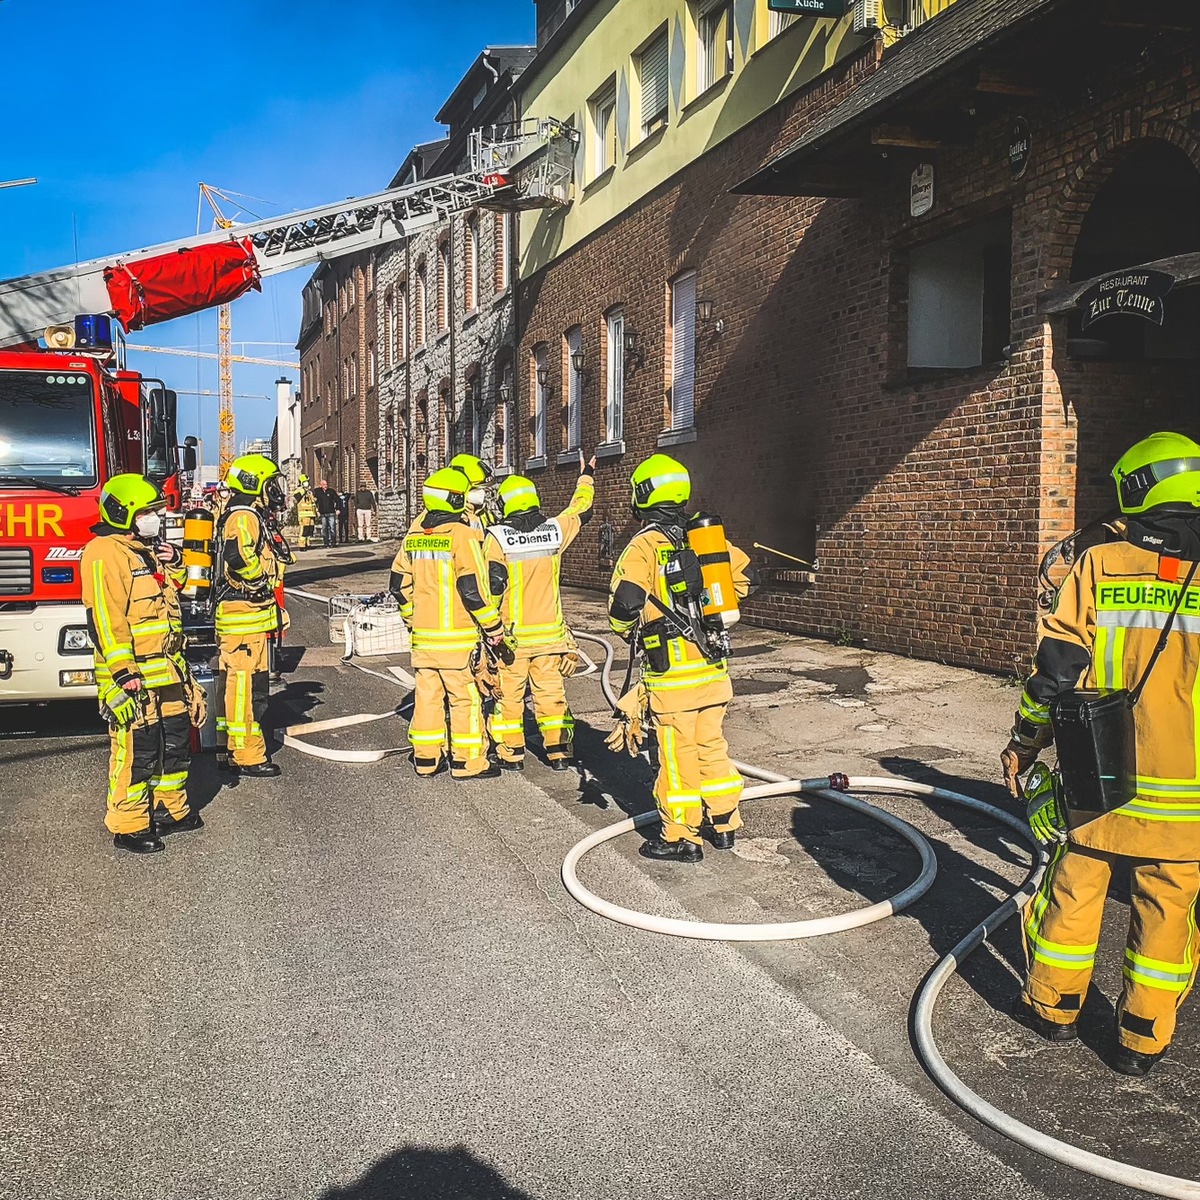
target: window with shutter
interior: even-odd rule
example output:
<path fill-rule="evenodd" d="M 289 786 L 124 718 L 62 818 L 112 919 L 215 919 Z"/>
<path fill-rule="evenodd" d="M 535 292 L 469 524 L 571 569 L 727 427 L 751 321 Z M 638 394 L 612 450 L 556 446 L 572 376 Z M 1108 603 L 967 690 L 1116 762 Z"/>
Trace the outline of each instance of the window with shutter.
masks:
<path fill-rule="evenodd" d="M 641 130 L 643 138 L 650 135 L 667 124 L 669 108 L 669 55 L 667 34 L 665 30 L 647 45 L 638 58 L 638 71 L 641 94 Z"/>
<path fill-rule="evenodd" d="M 675 280 L 671 287 L 672 334 L 671 415 L 671 429 L 676 430 L 691 428 L 694 424 L 696 289 L 696 273 L 691 271 Z"/>
<path fill-rule="evenodd" d="M 698 92 L 703 92 L 731 74 L 734 66 L 733 14 L 732 0 L 718 0 L 707 5 L 699 16 L 698 27 L 700 42 L 698 60 L 699 76 L 698 81 Z"/>

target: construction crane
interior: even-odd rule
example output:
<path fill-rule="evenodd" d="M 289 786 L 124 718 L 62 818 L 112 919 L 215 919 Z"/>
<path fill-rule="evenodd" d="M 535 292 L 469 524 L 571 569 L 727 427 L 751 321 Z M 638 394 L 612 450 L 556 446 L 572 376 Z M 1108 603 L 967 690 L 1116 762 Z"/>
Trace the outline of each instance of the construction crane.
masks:
<path fill-rule="evenodd" d="M 182 356 L 212 360 L 219 360 L 221 356 L 216 353 L 198 351 L 185 348 L 169 347 L 160 347 L 138 343 L 126 343 L 126 349 L 147 353 Z M 298 362 L 241 355 L 231 355 L 229 360 L 233 363 L 268 366 L 294 370 L 298 370 L 299 366 Z"/>
<path fill-rule="evenodd" d="M 219 469 L 222 479 L 235 456 L 235 422 L 233 402 L 232 343 L 232 303 L 227 301 L 219 306 L 218 317 L 219 433 Z M 228 199 L 221 190 L 201 182 L 199 186 L 202 199 L 208 202 L 213 214 L 214 229 L 229 230 L 235 223 L 222 212 L 218 199 Z"/>

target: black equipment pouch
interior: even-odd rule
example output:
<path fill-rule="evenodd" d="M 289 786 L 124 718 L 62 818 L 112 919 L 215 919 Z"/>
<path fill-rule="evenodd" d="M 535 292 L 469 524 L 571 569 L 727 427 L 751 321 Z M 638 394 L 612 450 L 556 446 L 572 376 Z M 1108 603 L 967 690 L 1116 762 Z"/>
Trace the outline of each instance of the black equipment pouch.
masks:
<path fill-rule="evenodd" d="M 665 621 L 660 619 L 644 624 L 640 630 L 640 642 L 650 671 L 657 674 L 665 673 L 670 667 L 669 644 L 670 632 Z"/>
<path fill-rule="evenodd" d="M 1050 715 L 1066 804 L 1070 810 L 1095 815 L 1110 812 L 1130 802 L 1137 796 L 1137 760 L 1134 709 L 1166 645 L 1172 626 L 1200 564 L 1193 563 L 1140 681 L 1133 689 L 1072 689 L 1051 702 Z"/>
<path fill-rule="evenodd" d="M 1073 689 L 1051 703 L 1050 714 L 1066 806 L 1071 810 L 1095 814 L 1111 812 L 1136 798 L 1137 764 L 1133 693 L 1123 689 Z"/>

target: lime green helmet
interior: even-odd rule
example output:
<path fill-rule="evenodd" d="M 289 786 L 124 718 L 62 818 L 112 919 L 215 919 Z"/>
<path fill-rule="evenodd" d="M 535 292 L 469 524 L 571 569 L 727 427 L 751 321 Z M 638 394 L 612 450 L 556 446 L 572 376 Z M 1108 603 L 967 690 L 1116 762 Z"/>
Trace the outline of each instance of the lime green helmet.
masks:
<path fill-rule="evenodd" d="M 112 528 L 129 533 L 138 514 L 146 510 L 165 507 L 166 501 L 159 489 L 141 475 L 134 473 L 125 473 L 111 477 L 101 491 L 98 508 L 101 521 Z"/>
<path fill-rule="evenodd" d="M 540 499 L 533 481 L 523 476 L 511 475 L 502 481 L 498 489 L 503 515 L 506 518 L 540 508 Z"/>
<path fill-rule="evenodd" d="M 470 489 L 470 480 L 463 472 L 453 467 L 446 467 L 435 472 L 426 479 L 423 489 L 423 497 L 426 511 L 433 512 L 462 513 L 465 509 L 467 493 Z"/>
<path fill-rule="evenodd" d="M 1121 511 L 1126 514 L 1137 514 L 1165 504 L 1185 504 L 1200 508 L 1200 444 L 1183 434 L 1162 432 L 1154 434 L 1131 447 L 1117 463 L 1112 473 L 1116 485 Z"/>
<path fill-rule="evenodd" d="M 457 469 L 466 476 L 472 488 L 478 487 L 486 483 L 492 475 L 491 469 L 479 457 L 465 453 L 460 453 L 450 460 L 448 467 Z"/>
<path fill-rule="evenodd" d="M 640 464 L 632 474 L 632 502 L 635 509 L 646 509 L 662 504 L 686 504 L 690 498 L 691 492 L 690 477 L 686 468 L 678 461 L 664 454 L 655 454 Z"/>
<path fill-rule="evenodd" d="M 247 454 L 234 459 L 227 471 L 225 481 L 231 490 L 256 498 L 263 496 L 266 486 L 270 480 L 280 475 L 280 467 L 273 461 L 262 454 Z"/>

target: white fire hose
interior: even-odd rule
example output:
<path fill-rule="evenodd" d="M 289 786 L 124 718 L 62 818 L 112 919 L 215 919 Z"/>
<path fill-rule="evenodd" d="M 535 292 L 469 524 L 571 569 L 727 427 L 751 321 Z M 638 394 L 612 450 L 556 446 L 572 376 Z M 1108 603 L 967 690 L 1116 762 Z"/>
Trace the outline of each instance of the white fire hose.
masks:
<path fill-rule="evenodd" d="M 1172 1200 L 1200 1200 L 1200 1181 L 1159 1173 L 1096 1154 L 1034 1129 L 985 1101 L 953 1072 L 936 1046 L 932 1025 L 937 1003 L 947 982 L 974 951 L 1024 908 L 1040 881 L 1048 858 L 1024 821 L 986 802 L 948 790 L 897 778 L 857 777 L 810 780 L 792 779 L 736 761 L 735 765 L 744 776 L 769 781 L 770 786 L 746 789 L 744 799 L 803 793 L 831 800 L 883 823 L 907 839 L 921 854 L 923 868 L 917 880 L 891 899 L 834 917 L 773 924 L 724 924 L 687 921 L 634 912 L 597 897 L 579 882 L 575 869 L 586 852 L 635 828 L 658 821 L 657 812 L 644 813 L 592 834 L 573 847 L 562 864 L 562 879 L 569 893 L 585 907 L 614 921 L 653 932 L 702 939 L 761 941 L 811 937 L 861 926 L 898 912 L 924 894 L 933 883 L 936 867 L 928 841 L 916 829 L 880 808 L 831 788 L 832 783 L 860 790 L 908 795 L 955 804 L 997 820 L 1030 845 L 1034 855 L 1030 876 L 1002 905 L 975 927 L 935 966 L 915 995 L 912 1012 L 915 1048 L 924 1069 L 952 1100 L 976 1118 L 1026 1148 L 1085 1173 Z M 606 658 L 599 674 L 606 699 L 615 707 L 617 698 L 612 686 L 613 649 L 607 639 L 579 632 L 575 636 L 602 647 Z"/>
<path fill-rule="evenodd" d="M 805 794 L 823 798 L 882 823 L 908 841 L 919 853 L 922 868 L 914 881 L 891 898 L 837 916 L 768 924 L 714 923 L 659 917 L 624 908 L 595 895 L 578 880 L 577 865 L 589 851 L 632 830 L 659 820 L 656 811 L 645 812 L 589 835 L 570 850 L 560 871 L 567 891 L 585 907 L 615 922 L 652 932 L 697 939 L 739 941 L 771 941 L 809 938 L 860 927 L 902 911 L 930 890 L 936 875 L 936 859 L 927 838 L 908 822 L 840 789 L 900 794 L 952 803 L 994 819 L 1033 847 L 1033 861 L 1029 877 L 1002 905 L 975 927 L 935 966 L 916 993 L 911 1014 L 916 1052 L 924 1068 L 939 1087 L 964 1110 L 1018 1144 L 1079 1171 L 1171 1200 L 1200 1200 L 1200 1181 L 1162 1174 L 1099 1155 L 1050 1136 L 997 1109 L 972 1090 L 952 1071 L 936 1046 L 932 1025 L 937 1003 L 947 982 L 973 952 L 1022 909 L 1039 885 L 1047 857 L 1023 820 L 976 798 L 932 786 L 890 777 L 837 777 L 805 780 L 793 779 L 737 761 L 735 765 L 743 775 L 764 781 L 764 785 L 746 789 L 743 799 Z M 357 715 L 292 726 L 285 731 L 284 744 L 300 752 L 333 762 L 370 763 L 410 751 L 409 745 L 382 750 L 339 750 L 314 746 L 301 740 L 309 735 L 404 716 L 412 707 L 407 703 L 386 713 Z M 615 655 L 611 643 L 603 637 L 576 631 L 575 637 L 599 645 L 605 656 L 598 675 L 607 701 L 614 706 L 617 700 L 610 677 Z M 402 687 L 405 681 L 350 661 L 357 669 Z M 329 597 L 289 588 L 291 595 L 325 604 Z"/>

